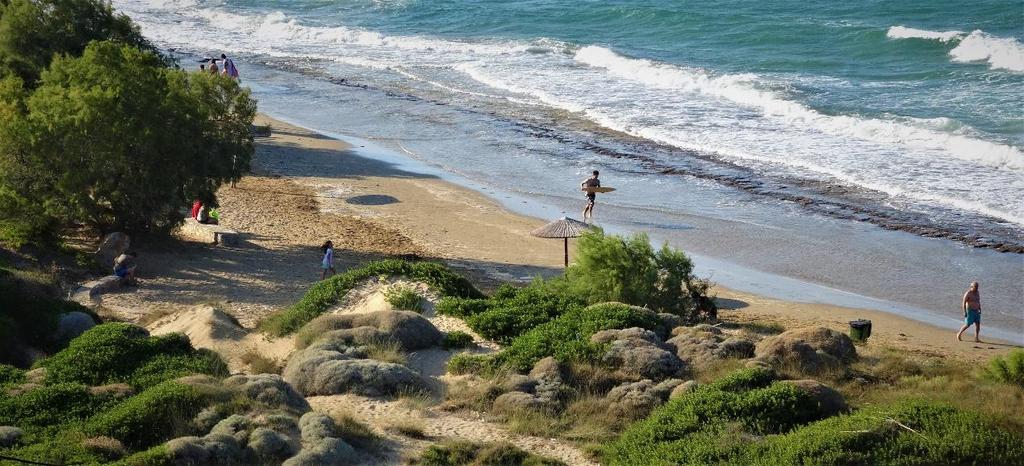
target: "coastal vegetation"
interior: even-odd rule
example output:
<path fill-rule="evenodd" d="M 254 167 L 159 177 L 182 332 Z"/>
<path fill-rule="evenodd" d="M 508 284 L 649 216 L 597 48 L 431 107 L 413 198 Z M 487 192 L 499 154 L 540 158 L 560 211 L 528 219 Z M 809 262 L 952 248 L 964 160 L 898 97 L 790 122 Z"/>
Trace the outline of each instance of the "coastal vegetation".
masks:
<path fill-rule="evenodd" d="M 401 277 L 426 283 L 433 290 L 443 296 L 451 296 L 467 298 L 478 298 L 483 296 L 469 281 L 440 264 L 431 262 L 412 262 L 394 259 L 371 262 L 361 267 L 353 268 L 312 285 L 300 301 L 286 309 L 271 315 L 261 323 L 261 328 L 272 335 L 281 336 L 291 334 L 341 301 L 349 291 L 362 282 L 372 278 Z"/>
<path fill-rule="evenodd" d="M 185 72 L 152 48 L 127 17 L 113 13 L 109 4 L 94 0 L 11 0 L 0 7 L 0 241 L 14 246 L 52 241 L 66 228 L 83 226 L 96 235 L 116 230 L 165 233 L 182 221 L 181 209 L 196 198 L 215 205 L 214 191 L 223 183 L 237 180 L 247 171 L 253 150 L 251 124 L 255 115 L 255 100 L 235 80 L 218 75 Z"/>

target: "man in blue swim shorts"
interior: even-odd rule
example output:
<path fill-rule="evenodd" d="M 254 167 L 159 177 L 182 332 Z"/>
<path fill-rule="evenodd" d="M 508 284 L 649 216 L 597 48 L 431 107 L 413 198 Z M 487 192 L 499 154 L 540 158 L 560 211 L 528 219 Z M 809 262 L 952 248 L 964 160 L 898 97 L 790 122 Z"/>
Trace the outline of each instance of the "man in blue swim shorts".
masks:
<path fill-rule="evenodd" d="M 961 336 L 971 325 L 975 325 L 975 342 L 980 342 L 981 310 L 979 286 L 979 282 L 972 282 L 969 288 L 965 294 L 962 302 L 964 313 L 964 324 L 957 335 L 957 340 L 961 342 Z"/>

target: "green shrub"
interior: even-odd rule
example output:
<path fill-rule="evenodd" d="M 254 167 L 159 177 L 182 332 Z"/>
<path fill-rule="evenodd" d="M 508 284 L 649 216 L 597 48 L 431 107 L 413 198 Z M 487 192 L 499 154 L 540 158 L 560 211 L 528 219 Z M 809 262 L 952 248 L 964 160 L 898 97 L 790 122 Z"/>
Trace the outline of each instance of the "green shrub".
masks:
<path fill-rule="evenodd" d="M 394 259 L 372 262 L 358 268 L 351 269 L 315 284 L 307 292 L 299 302 L 285 310 L 271 315 L 260 324 L 262 329 L 276 336 L 284 336 L 292 333 L 339 302 L 351 289 L 364 280 L 382 276 L 399 276 L 426 283 L 435 292 L 442 296 L 451 296 L 471 298 L 479 298 L 483 296 L 465 278 L 453 272 L 443 265 L 430 262 L 409 262 Z"/>
<path fill-rule="evenodd" d="M 920 400 L 909 400 L 890 405 L 866 408 L 851 414 L 840 416 L 814 423 L 784 435 L 768 437 L 764 442 L 751 445 L 743 455 L 748 462 L 762 464 L 1024 464 L 1024 437 L 1002 429 L 980 414 L 937 403 Z"/>
<path fill-rule="evenodd" d="M 475 331 L 485 338 L 506 344 L 526 332 L 563 314 L 584 308 L 585 302 L 580 297 L 551 290 L 540 281 L 529 286 L 504 294 L 499 298 L 492 298 L 488 311 L 473 314 L 466 319 L 466 323 Z"/>
<path fill-rule="evenodd" d="M 774 371 L 767 368 L 755 367 L 737 370 L 717 380 L 713 384 L 714 387 L 720 390 L 737 392 L 766 387 L 772 384 L 776 379 Z"/>
<path fill-rule="evenodd" d="M 113 464 L 119 466 L 170 466 L 175 464 L 166 446 L 164 445 L 158 445 L 142 452 L 137 453 L 121 460 Z"/>
<path fill-rule="evenodd" d="M 0 389 L 8 385 L 13 385 L 22 383 L 25 379 L 24 375 L 24 371 L 9 365 L 4 364 L 0 364 Z"/>
<path fill-rule="evenodd" d="M 81 421 L 91 416 L 107 405 L 103 401 L 91 395 L 87 387 L 79 384 L 62 383 L 42 387 L 14 396 L 0 396 L 0 425 L 11 425 L 20 427 L 30 432 L 47 428 L 54 428 Z"/>
<path fill-rule="evenodd" d="M 490 371 L 493 366 L 493 356 L 477 355 L 463 353 L 454 355 L 448 362 L 447 367 L 448 372 L 456 375 L 467 374 L 484 374 Z"/>
<path fill-rule="evenodd" d="M 565 277 L 561 284 L 569 293 L 584 297 L 588 303 L 616 301 L 679 315 L 691 321 L 716 317 L 717 311 L 713 298 L 708 295 L 710 283 L 696 278 L 692 273 L 693 263 L 682 251 L 664 246 L 655 252 L 647 235 L 640 233 L 628 238 L 614 235 L 606 235 L 599 229 L 587 230 L 578 242 L 575 262 L 566 270 Z"/>
<path fill-rule="evenodd" d="M 189 423 L 207 403 L 206 398 L 194 387 L 176 382 L 170 381 L 152 387 L 116 405 L 89 420 L 85 427 L 87 432 L 116 438 L 132 449 L 148 448 L 176 435 L 187 433 Z"/>
<path fill-rule="evenodd" d="M 543 457 L 529 453 L 507 443 L 488 444 L 481 444 L 460 440 L 455 440 L 428 447 L 420 457 L 418 463 L 423 466 L 463 466 L 467 465 L 480 466 L 550 466 L 565 465 L 560 461 Z"/>
<path fill-rule="evenodd" d="M 73 340 L 68 347 L 50 358 L 42 361 L 40 365 L 47 368 L 47 383 L 67 382 L 94 385 L 121 382 L 129 383 L 137 388 L 144 388 L 173 378 L 195 373 L 223 376 L 228 374 L 227 366 L 216 354 L 206 350 L 194 350 L 185 335 L 171 334 L 155 337 L 148 337 L 142 328 L 123 323 L 109 323 L 94 327 Z"/>
<path fill-rule="evenodd" d="M 388 303 L 395 308 L 401 310 L 413 311 L 419 313 L 423 312 L 423 297 L 418 294 L 414 288 L 403 286 L 394 286 L 385 291 L 385 298 Z"/>
<path fill-rule="evenodd" d="M 440 315 L 446 315 L 465 319 L 471 316 L 487 311 L 490 307 L 491 300 L 486 299 L 462 298 L 449 296 L 441 299 L 435 307 L 435 312 Z"/>
<path fill-rule="evenodd" d="M 1024 349 L 1018 349 L 1013 350 L 1004 357 L 997 356 L 991 360 L 985 372 L 988 377 L 994 380 L 1024 388 Z"/>
<path fill-rule="evenodd" d="M 3 451 L 3 455 L 26 460 L 49 464 L 65 464 L 69 465 L 84 464 L 92 465 L 106 463 L 107 459 L 86 448 L 82 443 L 87 437 L 75 429 L 70 429 L 56 433 L 52 436 L 40 438 L 36 441 Z M 4 466 L 19 464 L 24 464 L 19 462 L 4 462 Z"/>
<path fill-rule="evenodd" d="M 468 333 L 456 330 L 456 331 L 447 332 L 444 336 L 441 345 L 444 349 L 455 349 L 464 348 L 473 345 L 473 337 Z"/>
<path fill-rule="evenodd" d="M 603 347 L 590 343 L 589 338 L 598 331 L 609 329 L 637 327 L 658 331 L 664 331 L 660 320 L 653 311 L 617 303 L 603 303 L 568 312 L 551 321 L 544 323 L 516 338 L 500 353 L 495 357 L 494 362 L 520 372 L 528 370 L 540 359 L 550 356 L 564 362 L 596 362 L 603 352 Z"/>

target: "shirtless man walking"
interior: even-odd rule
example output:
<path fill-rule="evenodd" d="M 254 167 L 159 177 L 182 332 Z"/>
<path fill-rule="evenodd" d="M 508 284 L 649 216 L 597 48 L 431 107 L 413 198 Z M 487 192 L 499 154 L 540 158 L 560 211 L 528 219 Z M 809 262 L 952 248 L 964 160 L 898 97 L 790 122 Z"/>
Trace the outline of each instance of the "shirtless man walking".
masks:
<path fill-rule="evenodd" d="M 581 189 L 585 194 L 588 202 L 583 212 L 583 219 L 585 223 L 589 216 L 592 220 L 594 206 L 596 197 L 596 193 L 587 191 L 587 188 L 593 188 L 600 187 L 599 172 L 600 171 L 594 170 L 591 177 L 585 180 L 581 184 Z"/>
<path fill-rule="evenodd" d="M 963 297 L 963 306 L 965 323 L 957 335 L 957 340 L 961 342 L 961 336 L 972 324 L 976 326 L 975 331 L 975 342 L 980 342 L 979 338 L 981 321 L 981 309 L 979 287 L 979 282 L 972 282 L 970 287 Z"/>

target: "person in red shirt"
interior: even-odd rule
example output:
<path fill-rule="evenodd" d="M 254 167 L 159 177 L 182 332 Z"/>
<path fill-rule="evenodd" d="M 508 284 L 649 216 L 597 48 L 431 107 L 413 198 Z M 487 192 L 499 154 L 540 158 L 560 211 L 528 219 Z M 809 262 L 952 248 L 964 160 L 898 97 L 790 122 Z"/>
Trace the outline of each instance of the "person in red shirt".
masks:
<path fill-rule="evenodd" d="M 192 206 L 191 213 L 191 217 L 195 219 L 198 215 L 200 210 L 202 207 L 202 203 L 200 200 L 196 199 L 193 204 Z"/>

